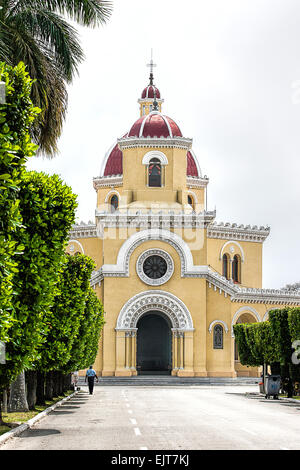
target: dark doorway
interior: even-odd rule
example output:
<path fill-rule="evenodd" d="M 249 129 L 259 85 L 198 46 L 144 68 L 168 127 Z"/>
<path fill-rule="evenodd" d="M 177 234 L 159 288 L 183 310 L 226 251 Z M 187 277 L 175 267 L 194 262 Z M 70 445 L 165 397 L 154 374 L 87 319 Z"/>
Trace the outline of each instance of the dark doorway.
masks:
<path fill-rule="evenodd" d="M 149 312 L 140 319 L 137 324 L 137 370 L 139 374 L 170 374 L 172 367 L 172 345 L 171 326 L 168 319 L 164 315 L 159 312 Z"/>

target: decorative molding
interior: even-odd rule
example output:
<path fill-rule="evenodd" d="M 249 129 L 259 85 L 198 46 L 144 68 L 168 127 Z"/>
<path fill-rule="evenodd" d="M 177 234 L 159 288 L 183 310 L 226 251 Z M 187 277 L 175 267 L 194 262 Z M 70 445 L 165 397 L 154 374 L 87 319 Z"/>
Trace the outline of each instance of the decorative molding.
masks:
<path fill-rule="evenodd" d="M 233 240 L 228 240 L 230 241 L 225 242 L 221 249 L 219 259 L 222 260 L 222 255 L 223 257 L 225 247 L 231 244 L 232 244 L 236 245 L 239 249 L 241 253 L 241 261 L 244 262 L 245 258 L 244 251 L 242 247 L 237 241 Z"/>
<path fill-rule="evenodd" d="M 188 188 L 195 189 L 199 189 L 204 188 L 208 185 L 209 181 L 209 178 L 203 177 L 187 176 L 187 178 L 186 183 Z"/>
<path fill-rule="evenodd" d="M 253 307 L 249 306 L 244 306 L 240 308 L 239 308 L 234 315 L 231 324 L 231 329 L 232 337 L 234 337 L 233 325 L 235 325 L 239 317 L 244 313 L 249 313 L 253 315 L 256 318 L 257 322 L 261 322 L 261 319 L 259 314 Z"/>
<path fill-rule="evenodd" d="M 105 198 L 105 203 L 108 203 L 110 196 L 117 195 L 120 202 L 121 198 L 121 196 L 119 192 L 115 189 L 112 189 L 112 190 L 108 192 Z"/>
<path fill-rule="evenodd" d="M 215 324 L 221 324 L 223 327 L 226 333 L 228 333 L 229 329 L 226 323 L 222 320 L 215 320 L 211 322 L 208 329 L 209 333 L 211 333 L 213 328 Z"/>
<path fill-rule="evenodd" d="M 248 241 L 262 243 L 269 235 L 270 231 L 270 227 L 266 227 L 262 226 L 258 228 L 258 226 L 252 226 L 248 225 L 244 226 L 242 223 L 241 225 L 226 223 L 218 223 L 214 221 L 208 226 L 207 233 L 208 238 L 231 239 L 231 240 Z"/>
<path fill-rule="evenodd" d="M 110 176 L 101 176 L 93 178 L 93 186 L 95 190 L 97 190 L 101 188 L 105 188 L 109 187 L 113 188 L 115 187 L 119 187 L 123 186 L 123 175 L 114 175 Z"/>
<path fill-rule="evenodd" d="M 183 137 L 179 137 L 127 137 L 119 139 L 118 140 L 119 147 L 121 151 L 125 149 L 136 147 L 167 148 L 182 148 L 180 149 L 190 150 L 192 145 L 192 139 Z"/>
<path fill-rule="evenodd" d="M 74 243 L 78 245 L 79 245 L 80 251 L 81 249 L 82 254 L 84 254 L 84 250 L 82 245 L 79 241 L 75 239 L 72 239 L 68 241 L 69 250 L 72 254 L 73 251 L 75 251 L 73 246 L 73 250 L 72 248 L 72 244 Z"/>
<path fill-rule="evenodd" d="M 153 286 L 157 286 L 161 285 L 165 283 L 170 279 L 173 274 L 174 270 L 174 264 L 171 256 L 166 251 L 159 249 L 149 249 L 141 254 L 137 259 L 136 268 L 137 273 L 141 280 L 148 285 Z M 166 262 L 167 266 L 167 270 L 165 274 L 161 278 L 155 279 L 150 278 L 144 273 L 143 266 L 144 263 L 147 258 L 154 255 L 159 256 L 163 258 Z"/>
<path fill-rule="evenodd" d="M 149 165 L 149 163 L 152 158 L 156 158 L 160 160 L 161 165 L 168 165 L 168 160 L 166 156 L 163 152 L 156 150 L 155 150 L 147 152 L 143 157 L 142 162 L 143 165 Z"/>
<path fill-rule="evenodd" d="M 80 224 L 78 225 L 73 225 L 71 230 L 69 232 L 69 238 L 71 239 L 84 238 L 96 238 L 97 236 L 96 224 Z"/>
<path fill-rule="evenodd" d="M 148 291 L 139 293 L 126 302 L 122 308 L 118 316 L 116 330 L 123 329 L 136 328 L 139 319 L 143 314 L 152 310 L 164 313 L 169 319 L 173 328 L 185 331 L 194 329 L 191 315 L 185 304 L 177 297 L 171 293 L 159 290 L 150 290 Z"/>
<path fill-rule="evenodd" d="M 125 227 L 147 229 L 155 228 L 160 229 L 187 228 L 205 228 L 209 225 L 216 215 L 216 211 L 207 211 L 188 213 L 183 212 L 177 213 L 171 210 L 162 210 L 154 212 L 150 210 L 143 212 L 140 210 L 130 210 L 122 209 L 113 213 L 97 209 L 96 210 L 96 217 L 99 223 L 101 223 L 102 227 L 121 228 Z"/>

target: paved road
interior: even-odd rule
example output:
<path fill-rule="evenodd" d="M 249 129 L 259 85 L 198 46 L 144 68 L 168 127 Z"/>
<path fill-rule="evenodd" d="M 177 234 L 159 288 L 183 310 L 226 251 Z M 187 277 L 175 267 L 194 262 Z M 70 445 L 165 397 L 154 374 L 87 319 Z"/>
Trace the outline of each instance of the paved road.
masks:
<path fill-rule="evenodd" d="M 155 387 L 126 387 L 96 386 L 94 395 L 90 396 L 84 386 L 81 392 L 38 423 L 30 430 L 4 444 L 1 449 L 28 450 L 47 449 L 68 450 L 83 449 L 137 450 L 144 449 L 155 450 L 230 449 L 234 450 L 259 449 L 300 449 L 300 405 L 282 401 L 269 400 L 253 395 L 245 395 L 245 392 L 257 392 L 257 386 L 210 386 Z"/>

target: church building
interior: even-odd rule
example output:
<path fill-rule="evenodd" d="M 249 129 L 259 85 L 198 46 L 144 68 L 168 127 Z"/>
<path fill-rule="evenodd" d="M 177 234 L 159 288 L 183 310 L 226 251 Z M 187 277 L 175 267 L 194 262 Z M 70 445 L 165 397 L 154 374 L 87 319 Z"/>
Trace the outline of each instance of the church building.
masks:
<path fill-rule="evenodd" d="M 150 82 L 139 98 L 139 117 L 111 147 L 104 158 L 100 175 L 92 180 L 97 196 L 95 223 L 79 224 L 72 227 L 67 251 L 71 256 L 81 252 L 91 257 L 97 265 L 90 282 L 104 306 L 105 322 L 99 345 L 99 351 L 94 366 L 98 376 L 134 376 L 138 374 L 167 374 L 185 377 L 222 377 L 257 376 L 259 370 L 240 365 L 233 334 L 233 325 L 240 322 L 259 322 L 267 320 L 269 310 L 289 305 L 300 305 L 300 295 L 282 290 L 262 289 L 262 256 L 263 244 L 270 232 L 269 227 L 215 222 L 216 212 L 207 209 L 207 192 L 209 179 L 201 173 L 201 167 L 192 147 L 194 141 L 184 135 L 175 120 L 163 114 L 163 100 L 153 78 L 153 62 L 151 61 Z"/>

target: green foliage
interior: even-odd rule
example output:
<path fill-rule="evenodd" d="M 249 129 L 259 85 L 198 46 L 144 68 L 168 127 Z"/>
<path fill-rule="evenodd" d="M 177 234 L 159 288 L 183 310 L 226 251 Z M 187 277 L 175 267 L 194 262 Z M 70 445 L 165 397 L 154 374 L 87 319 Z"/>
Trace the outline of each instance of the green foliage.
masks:
<path fill-rule="evenodd" d="M 291 308 L 288 313 L 288 320 L 289 330 L 292 342 L 297 341 L 295 340 L 300 340 L 300 308 L 298 307 L 296 308 Z"/>
<path fill-rule="evenodd" d="M 46 321 L 49 327 L 46 336 L 47 348 L 42 348 L 40 352 L 40 359 L 37 365 L 37 369 L 45 371 L 56 370 L 63 370 L 66 364 L 71 360 L 72 347 L 80 333 L 80 328 L 84 333 L 84 328 L 83 324 L 85 320 L 87 292 L 89 291 L 89 284 L 92 271 L 95 267 L 94 262 L 88 257 L 84 255 L 78 254 L 74 256 L 65 256 L 65 262 L 60 277 L 58 286 L 58 291 L 52 307 L 48 312 L 46 316 Z"/>
<path fill-rule="evenodd" d="M 271 328 L 274 341 L 274 353 L 278 361 L 282 364 L 286 364 L 290 363 L 292 355 L 291 338 L 289 327 L 288 316 L 289 308 L 279 309 L 269 311 L 269 320 Z"/>
<path fill-rule="evenodd" d="M 57 175 L 51 176 L 40 173 L 24 171 L 19 186 L 19 208 L 22 218 L 22 226 L 16 230 L 15 237 L 18 241 L 18 245 L 23 247 L 22 253 L 15 254 L 14 259 L 18 266 L 18 270 L 14 273 L 13 284 L 15 293 L 13 304 L 15 321 L 9 331 L 9 340 L 6 345 L 7 359 L 6 365 L 1 367 L 0 374 L 0 387 L 8 384 L 25 368 L 29 367 L 37 358 L 37 349 L 44 341 L 48 325 L 45 324 L 45 317 L 53 302 L 54 297 L 57 291 L 58 274 L 61 269 L 68 233 L 74 221 L 76 204 L 76 197 L 69 187 L 65 185 Z"/>
<path fill-rule="evenodd" d="M 245 324 L 239 324 L 234 326 L 234 332 L 238 347 L 240 360 L 243 365 L 259 367 L 265 363 L 272 363 L 276 362 L 273 333 L 269 322 Z"/>
<path fill-rule="evenodd" d="M 252 355 L 251 349 L 250 348 L 248 344 L 246 330 L 248 326 L 248 324 L 237 324 L 233 326 L 234 334 L 238 349 L 240 362 L 244 365 L 254 366 L 258 365 L 255 359 Z"/>
<path fill-rule="evenodd" d="M 30 76 L 35 80 L 31 96 L 33 102 L 42 109 L 42 113 L 32 127 L 31 134 L 35 142 L 39 144 L 41 151 L 53 156 L 57 151 L 57 141 L 61 133 L 68 103 L 67 85 L 78 71 L 78 67 L 84 56 L 76 29 L 70 24 L 69 19 L 87 26 L 95 26 L 106 21 L 111 13 L 112 5 L 104 0 L 12 0 L 8 1 L 1 1 L 0 18 L 1 25 L 0 32 L 0 59 L 14 66 L 22 60 L 26 65 Z M 67 15 L 66 19 L 61 15 Z"/>
<path fill-rule="evenodd" d="M 27 159 L 33 155 L 37 147 L 30 142 L 29 129 L 39 110 L 33 106 L 30 97 L 32 82 L 22 63 L 15 67 L 0 63 L 0 80 L 6 83 L 6 104 L 0 104 L 0 340 L 7 341 L 9 329 L 14 321 L 12 308 L 13 288 L 13 276 L 17 271 L 17 264 L 13 257 L 15 253 L 24 249 L 15 238 L 15 233 L 22 221 L 19 209 L 19 188 L 22 171 L 24 170 Z"/>
<path fill-rule="evenodd" d="M 95 360 L 98 351 L 100 334 L 104 324 L 104 317 L 103 306 L 102 304 L 91 287 L 89 287 L 86 296 L 85 309 L 83 321 L 81 323 L 79 333 L 75 339 L 72 348 L 69 362 L 63 367 L 66 372 L 88 368 Z"/>

